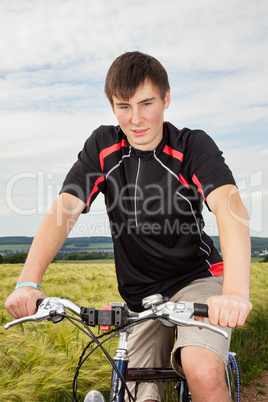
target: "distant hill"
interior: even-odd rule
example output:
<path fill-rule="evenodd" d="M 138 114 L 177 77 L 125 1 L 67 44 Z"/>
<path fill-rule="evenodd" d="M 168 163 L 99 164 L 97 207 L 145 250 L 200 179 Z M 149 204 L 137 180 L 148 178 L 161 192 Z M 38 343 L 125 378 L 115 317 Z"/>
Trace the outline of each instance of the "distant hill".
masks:
<path fill-rule="evenodd" d="M 268 250 L 268 238 L 264 237 L 251 237 L 251 248 L 252 254 L 261 252 L 264 250 Z M 218 236 L 211 236 L 211 237 L 213 240 L 214 244 L 218 251 L 220 251 L 220 247 L 219 238 Z"/>
<path fill-rule="evenodd" d="M 91 243 L 108 243 L 106 242 L 112 243 L 112 238 L 107 236 L 93 236 L 91 237 L 67 238 L 64 244 L 64 245 L 75 244 L 79 245 Z M 19 244 L 23 244 L 28 245 L 32 243 L 33 239 L 33 237 L 21 236 L 12 236 L 8 237 L 0 237 L 0 245 Z"/>
<path fill-rule="evenodd" d="M 86 252 L 101 251 L 112 251 L 113 247 L 112 238 L 105 236 L 92 236 L 94 237 L 68 238 L 67 238 L 65 242 L 60 251 L 60 253 Z M 27 252 L 32 244 L 33 237 L 19 236 L 12 236 L 10 237 L 0 237 L 0 252 L 4 255 L 15 253 Z"/>
<path fill-rule="evenodd" d="M 32 243 L 33 237 L 19 236 L 12 236 L 10 237 L 0 237 L 0 245 L 13 245 L 18 244 L 29 245 Z"/>
<path fill-rule="evenodd" d="M 65 242 L 60 251 L 65 253 L 70 252 L 77 252 L 104 251 L 108 251 L 113 249 L 112 237 L 102 236 L 93 236 L 91 237 L 67 238 Z M 33 237 L 21 236 L 13 236 L 9 237 L 0 237 L 0 253 L 15 252 L 23 252 L 28 251 L 33 240 Z M 258 253 L 268 249 L 268 238 L 256 237 L 251 237 L 252 253 Z M 216 248 L 220 251 L 219 238 L 218 236 L 212 236 L 214 243 Z"/>

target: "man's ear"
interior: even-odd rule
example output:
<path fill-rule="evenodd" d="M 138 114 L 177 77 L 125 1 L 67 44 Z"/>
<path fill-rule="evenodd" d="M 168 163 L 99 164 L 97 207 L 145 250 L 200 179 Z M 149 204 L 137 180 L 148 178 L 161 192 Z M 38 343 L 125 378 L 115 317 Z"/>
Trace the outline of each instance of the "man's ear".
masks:
<path fill-rule="evenodd" d="M 166 93 L 164 101 L 164 109 L 167 109 L 169 107 L 170 103 L 170 88 Z"/>

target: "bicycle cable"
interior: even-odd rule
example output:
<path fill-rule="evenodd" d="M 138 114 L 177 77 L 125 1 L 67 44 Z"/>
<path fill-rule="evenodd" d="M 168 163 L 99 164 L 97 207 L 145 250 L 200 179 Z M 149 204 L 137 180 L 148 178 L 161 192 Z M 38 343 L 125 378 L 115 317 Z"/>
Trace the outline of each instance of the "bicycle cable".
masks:
<path fill-rule="evenodd" d="M 76 397 L 77 381 L 79 371 L 81 367 L 84 363 L 87 358 L 98 348 L 100 347 L 102 351 L 117 374 L 121 381 L 124 387 L 128 394 L 129 400 L 134 400 L 126 384 L 126 382 L 122 374 L 119 370 L 110 354 L 107 351 L 102 345 L 102 344 L 118 334 L 116 333 L 108 337 L 101 342 L 99 342 L 99 338 L 101 338 L 106 335 L 107 337 L 108 333 L 97 336 L 95 336 L 93 332 L 88 328 L 86 329 L 91 333 L 92 341 L 87 345 L 85 349 L 89 349 L 87 348 L 94 342 L 97 344 L 79 364 L 76 370 L 76 373 L 74 379 L 73 386 L 73 390 Z M 80 357 L 80 360 L 84 354 L 84 350 L 82 354 Z M 116 331 L 114 330 L 109 332 L 109 333 L 114 332 Z"/>
<path fill-rule="evenodd" d="M 73 392 L 74 400 L 77 401 L 76 395 L 77 389 L 77 380 L 80 368 L 88 356 L 99 347 L 100 347 L 105 355 L 109 362 L 113 367 L 122 381 L 123 383 L 124 379 L 119 375 L 121 374 L 118 369 L 114 364 L 113 360 L 109 353 L 103 348 L 98 339 L 108 335 L 109 334 L 113 332 L 115 332 L 115 328 L 107 333 L 96 336 L 94 334 L 87 326 L 83 321 L 75 317 L 66 315 L 61 315 L 66 318 L 74 325 L 84 333 L 92 339 L 84 349 L 82 355 L 80 356 L 78 365 L 76 369 L 76 371 L 73 382 Z M 90 346 L 93 342 L 97 343 L 97 345 L 88 355 L 82 362 L 81 359 L 85 353 L 85 352 Z M 86 328 L 86 332 L 82 327 L 78 325 L 75 321 L 77 321 L 82 324 Z M 116 335 L 115 333 L 114 336 Z"/>
<path fill-rule="evenodd" d="M 99 347 L 100 347 L 103 352 L 111 365 L 116 372 L 129 396 L 129 401 L 134 400 L 126 384 L 126 382 L 122 374 L 117 367 L 114 362 L 111 356 L 102 345 L 105 342 L 112 338 L 112 337 L 118 335 L 115 333 L 111 336 L 107 338 L 102 342 L 100 344 L 99 339 L 110 334 L 111 333 L 117 331 L 114 329 L 107 333 L 96 336 L 94 334 L 86 325 L 83 321 L 76 318 L 76 317 L 65 315 L 63 316 L 69 320 L 69 321 L 83 332 L 87 334 L 91 339 L 91 340 L 88 344 L 84 349 L 82 354 L 79 359 L 79 361 L 74 378 L 73 383 L 73 392 L 74 400 L 77 402 L 76 394 L 77 392 L 77 381 L 80 369 L 83 364 L 88 357 Z M 97 344 L 81 362 L 81 359 L 86 351 L 94 341 Z M 77 321 L 82 323 L 88 332 L 87 332 L 76 323 L 73 321 Z"/>
<path fill-rule="evenodd" d="M 77 381 L 80 369 L 84 363 L 88 358 L 96 349 L 100 347 L 104 354 L 122 382 L 123 386 L 127 392 L 129 400 L 136 401 L 133 397 L 130 392 L 125 379 L 114 362 L 111 356 L 102 345 L 104 343 L 120 333 L 129 329 L 137 325 L 150 319 L 155 319 L 158 317 L 154 314 L 151 315 L 146 317 L 140 320 L 130 324 L 119 330 L 112 330 L 107 333 L 97 336 L 89 329 L 87 325 L 80 320 L 74 317 L 70 316 L 66 316 L 70 321 L 74 319 L 75 320 L 81 322 L 85 327 L 88 332 L 90 332 L 86 334 L 92 339 L 89 343 L 84 349 L 80 357 L 79 361 L 74 378 L 73 383 L 73 390 L 75 401 L 77 401 L 76 397 L 77 387 Z M 85 352 L 95 341 L 96 345 L 85 357 L 81 360 L 85 353 Z M 105 336 L 107 337 L 101 342 L 99 342 L 100 337 L 101 338 Z M 76 323 L 72 322 L 75 325 L 80 329 L 80 328 Z M 106 336 L 112 333 L 112 335 Z"/>
<path fill-rule="evenodd" d="M 126 381 L 124 377 L 114 362 L 112 357 L 102 345 L 107 341 L 111 339 L 117 335 L 121 332 L 125 331 L 150 319 L 155 319 L 158 317 L 154 314 L 148 316 L 130 324 L 118 330 L 114 329 L 110 331 L 100 335 L 96 336 L 90 329 L 82 320 L 75 317 L 65 314 L 61 314 L 62 317 L 67 319 L 80 330 L 85 334 L 91 338 L 91 341 L 87 344 L 82 353 L 79 359 L 78 365 L 76 371 L 73 382 L 73 395 L 75 402 L 78 401 L 76 396 L 77 392 L 77 381 L 80 369 L 89 356 L 98 348 L 100 347 L 102 351 L 120 379 L 128 395 L 129 401 L 134 401 L 136 400 L 131 394 L 127 385 Z M 83 358 L 84 357 L 86 350 L 94 343 L 97 345 Z M 106 337 L 102 342 L 98 342 L 102 337 Z M 75 322 L 76 321 L 83 325 L 83 328 Z"/>

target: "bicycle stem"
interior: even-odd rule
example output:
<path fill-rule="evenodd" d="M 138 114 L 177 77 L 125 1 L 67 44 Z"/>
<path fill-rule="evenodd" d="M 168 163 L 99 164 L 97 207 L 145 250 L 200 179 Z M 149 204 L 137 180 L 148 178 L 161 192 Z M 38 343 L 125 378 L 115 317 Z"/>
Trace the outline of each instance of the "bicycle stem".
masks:
<path fill-rule="evenodd" d="M 119 333 L 118 347 L 116 350 L 116 354 L 113 360 L 120 372 L 125 379 L 128 363 L 127 344 L 129 333 L 128 329 Z M 109 400 L 115 402 L 122 402 L 125 400 L 124 396 L 125 392 L 123 384 L 115 370 L 113 370 L 111 381 L 110 396 Z"/>

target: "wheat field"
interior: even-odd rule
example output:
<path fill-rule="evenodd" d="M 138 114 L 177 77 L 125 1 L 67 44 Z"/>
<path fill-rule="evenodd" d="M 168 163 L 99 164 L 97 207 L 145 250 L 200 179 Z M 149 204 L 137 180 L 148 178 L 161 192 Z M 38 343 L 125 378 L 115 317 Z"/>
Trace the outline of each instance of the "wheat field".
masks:
<path fill-rule="evenodd" d="M 5 264 L 0 265 L 1 295 L 0 357 L 1 361 L 0 396 L 0 401 L 23 401 L 27 402 L 46 401 L 72 401 L 72 382 L 76 367 L 83 348 L 88 343 L 88 338 L 66 320 L 56 324 L 46 321 L 39 323 L 28 322 L 5 331 L 4 324 L 12 319 L 4 309 L 4 302 L 13 289 L 22 266 L 21 264 L 10 265 Z M 83 263 L 52 263 L 43 278 L 42 291 L 48 296 L 56 296 L 70 299 L 83 306 L 99 308 L 111 301 L 121 301 L 117 288 L 116 278 L 113 263 L 87 262 Z M 240 367 L 245 383 L 249 382 L 252 376 L 257 376 L 265 367 L 267 360 L 267 342 L 267 309 L 268 305 L 267 294 L 267 273 L 268 263 L 252 263 L 252 281 L 251 292 L 254 309 L 249 317 L 247 325 L 241 330 L 234 332 L 232 343 L 232 350 L 238 351 Z M 81 369 L 78 381 L 78 394 L 81 401 L 89 389 L 95 388 L 107 394 L 109 386 L 109 377 L 111 370 L 108 362 L 101 352 L 97 351 L 90 358 Z M 116 339 L 107 345 L 109 353 L 113 356 L 116 346 Z"/>

